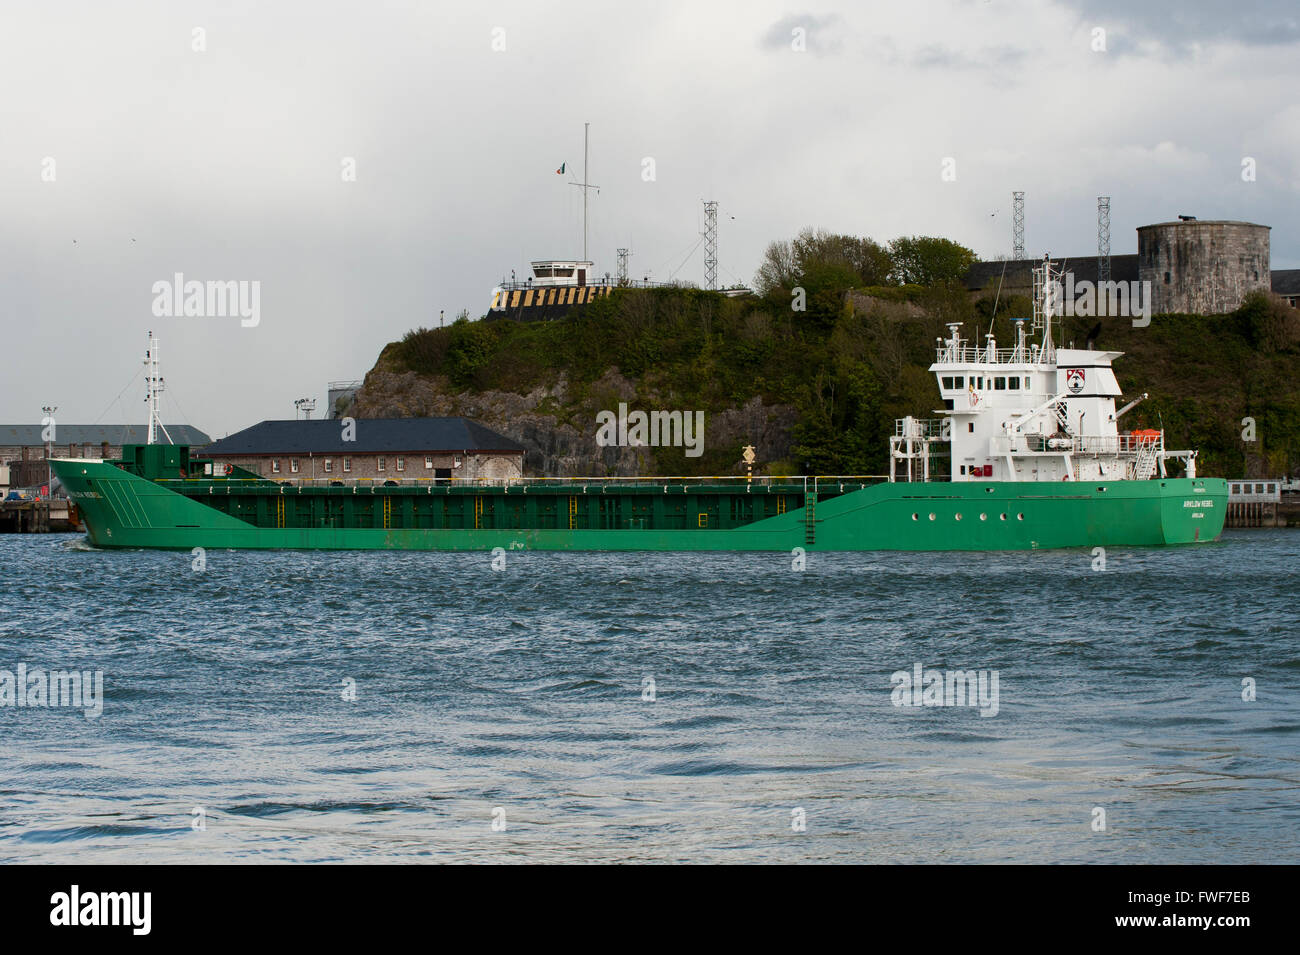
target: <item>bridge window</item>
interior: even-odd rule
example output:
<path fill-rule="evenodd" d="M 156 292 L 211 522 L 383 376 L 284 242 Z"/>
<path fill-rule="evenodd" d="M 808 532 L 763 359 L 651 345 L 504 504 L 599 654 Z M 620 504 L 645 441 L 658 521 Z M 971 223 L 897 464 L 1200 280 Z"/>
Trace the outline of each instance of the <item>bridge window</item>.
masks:
<path fill-rule="evenodd" d="M 1001 376 L 994 378 L 994 390 L 1000 391 L 1002 390 L 1006 390 L 1006 378 Z"/>
<path fill-rule="evenodd" d="M 949 376 L 941 378 L 941 388 L 949 390 L 953 388 L 953 378 Z"/>
<path fill-rule="evenodd" d="M 1030 383 L 1030 378 L 1026 376 L 1023 380 L 1023 386 L 1025 390 L 1029 390 L 1031 386 Z"/>
<path fill-rule="evenodd" d="M 1008 390 L 1020 390 L 1020 379 L 1017 377 L 1012 377 L 1007 380 Z"/>
<path fill-rule="evenodd" d="M 959 389 L 964 387 L 965 380 L 964 376 L 957 376 L 953 379 L 954 387 Z"/>

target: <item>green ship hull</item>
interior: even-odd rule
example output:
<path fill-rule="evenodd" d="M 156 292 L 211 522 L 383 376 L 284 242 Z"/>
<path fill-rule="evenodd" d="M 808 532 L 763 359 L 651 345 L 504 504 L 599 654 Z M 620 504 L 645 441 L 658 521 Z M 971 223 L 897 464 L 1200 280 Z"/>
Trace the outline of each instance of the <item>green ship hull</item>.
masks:
<path fill-rule="evenodd" d="M 896 483 L 847 478 L 781 479 L 711 483 L 706 479 L 623 481 L 599 479 L 486 486 L 426 482 L 418 485 L 284 486 L 241 472 L 229 477 L 182 477 L 212 468 L 212 463 L 189 458 L 185 447 L 152 445 L 124 448 L 124 461 L 53 460 L 52 467 L 79 510 L 92 544 L 104 548 L 210 548 L 491 551 L 495 550 L 670 551 L 983 551 L 1106 546 L 1158 546 L 1209 542 L 1221 535 L 1226 512 L 1227 482 L 1216 478 L 1172 478 L 1099 484 L 995 481 Z"/>

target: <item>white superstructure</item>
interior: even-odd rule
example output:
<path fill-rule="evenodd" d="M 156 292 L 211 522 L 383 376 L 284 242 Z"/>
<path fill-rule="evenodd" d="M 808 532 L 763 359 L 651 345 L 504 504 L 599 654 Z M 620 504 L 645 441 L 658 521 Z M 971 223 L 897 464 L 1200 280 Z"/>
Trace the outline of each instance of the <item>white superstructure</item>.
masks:
<path fill-rule="evenodd" d="M 1146 395 L 1115 408 L 1121 392 L 1111 366 L 1121 352 L 1056 347 L 1054 340 L 1060 328 L 1054 268 L 1047 259 L 1036 270 L 1032 331 L 1041 335 L 1033 344 L 1024 319 L 1016 320 L 1017 339 L 1013 348 L 999 348 L 991 333 L 979 344 L 963 339 L 960 324 L 950 324 L 948 337 L 937 340 L 936 360 L 929 369 L 937 378 L 944 403 L 939 419 L 900 418 L 891 442 L 891 481 L 1098 481 L 1143 480 L 1166 475 L 1166 459 L 1184 459 L 1188 477 L 1195 477 L 1195 451 L 1166 451 L 1163 430 L 1120 431 L 1119 419 Z M 931 458 L 941 442 L 950 446 L 949 475 L 931 473 Z"/>

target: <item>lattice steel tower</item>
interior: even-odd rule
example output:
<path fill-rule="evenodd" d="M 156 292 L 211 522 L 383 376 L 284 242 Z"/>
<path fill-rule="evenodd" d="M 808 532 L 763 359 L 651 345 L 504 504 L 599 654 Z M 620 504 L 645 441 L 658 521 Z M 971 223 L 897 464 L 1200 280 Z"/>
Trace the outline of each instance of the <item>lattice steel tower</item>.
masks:
<path fill-rule="evenodd" d="M 1024 225 L 1024 191 L 1013 191 L 1013 259 L 1022 260 L 1025 256 Z"/>
<path fill-rule="evenodd" d="M 1110 281 L 1111 273 L 1110 210 L 1110 196 L 1100 196 L 1097 201 L 1098 205 L 1098 282 Z"/>
<path fill-rule="evenodd" d="M 717 209 L 718 203 L 714 201 L 705 201 L 705 288 L 712 290 L 717 290 Z"/>
<path fill-rule="evenodd" d="M 628 283 L 628 266 L 629 250 L 625 248 L 620 248 L 616 250 L 617 256 L 617 284 L 625 287 Z"/>

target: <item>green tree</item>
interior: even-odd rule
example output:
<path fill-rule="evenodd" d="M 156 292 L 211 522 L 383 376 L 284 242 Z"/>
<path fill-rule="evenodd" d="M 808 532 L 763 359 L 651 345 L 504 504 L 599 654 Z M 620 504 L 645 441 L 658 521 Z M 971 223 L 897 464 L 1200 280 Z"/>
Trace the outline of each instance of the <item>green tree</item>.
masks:
<path fill-rule="evenodd" d="M 937 237 L 922 236 L 899 237 L 889 244 L 893 265 L 891 277 L 897 284 L 916 284 L 928 286 L 943 282 L 961 280 L 977 257 L 973 251 L 951 240 Z"/>

